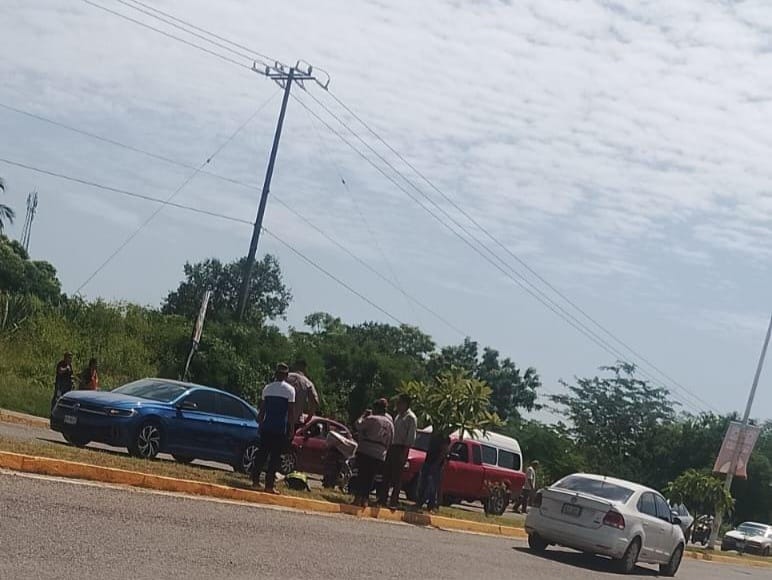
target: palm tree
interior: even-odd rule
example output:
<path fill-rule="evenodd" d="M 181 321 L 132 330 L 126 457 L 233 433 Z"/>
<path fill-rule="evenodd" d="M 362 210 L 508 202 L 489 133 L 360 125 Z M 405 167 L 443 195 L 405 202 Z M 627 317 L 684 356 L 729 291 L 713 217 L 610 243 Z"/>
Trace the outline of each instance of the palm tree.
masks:
<path fill-rule="evenodd" d="M 3 232 L 6 221 L 9 224 L 13 223 L 15 213 L 12 208 L 3 204 L 0 204 L 0 234 L 4 233 Z M 2 177 L 0 177 L 0 191 L 5 192 L 5 183 Z"/>

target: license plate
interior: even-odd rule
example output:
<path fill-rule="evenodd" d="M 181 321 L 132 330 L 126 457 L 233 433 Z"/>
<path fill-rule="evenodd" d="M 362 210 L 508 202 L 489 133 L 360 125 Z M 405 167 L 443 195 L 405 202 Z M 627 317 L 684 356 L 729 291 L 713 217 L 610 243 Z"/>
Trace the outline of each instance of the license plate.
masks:
<path fill-rule="evenodd" d="M 70 425 L 75 425 L 77 422 L 77 416 L 73 415 L 65 415 L 64 418 L 64 423 Z"/>
<path fill-rule="evenodd" d="M 580 517 L 582 511 L 582 507 L 574 504 L 565 503 L 562 507 L 562 513 L 569 516 L 574 517 Z"/>

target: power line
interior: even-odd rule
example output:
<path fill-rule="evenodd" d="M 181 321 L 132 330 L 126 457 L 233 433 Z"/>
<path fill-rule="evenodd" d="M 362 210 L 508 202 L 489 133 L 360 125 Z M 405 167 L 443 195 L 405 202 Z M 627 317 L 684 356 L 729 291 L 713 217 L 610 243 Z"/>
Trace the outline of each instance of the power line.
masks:
<path fill-rule="evenodd" d="M 154 12 L 162 15 L 197 31 L 208 35 L 216 39 L 251 53 L 269 62 L 277 63 L 286 67 L 287 65 L 274 58 L 234 42 L 216 34 L 177 17 L 169 13 L 156 8 L 138 0 L 129 0 L 134 3 Z"/>
<path fill-rule="evenodd" d="M 124 189 L 105 185 L 81 178 L 75 177 L 23 163 L 3 158 L 0 158 L 0 162 L 12 166 L 72 182 L 134 198 L 177 208 L 250 226 L 254 225 L 251 221 L 212 211 L 202 209 L 134 192 Z M 332 273 L 307 256 L 277 234 L 264 227 L 265 232 L 317 270 L 392 320 L 401 325 L 406 325 L 401 320 Z"/>
<path fill-rule="evenodd" d="M 590 339 L 595 343 L 600 345 L 599 341 L 601 341 L 613 350 L 606 348 L 603 349 L 619 357 L 622 361 L 628 357 L 618 352 L 615 348 L 610 346 L 606 341 L 602 339 L 596 334 L 592 331 L 587 328 L 586 325 L 577 319 L 563 308 L 550 299 L 529 280 L 520 273 L 515 270 L 509 265 L 507 264 L 484 244 L 475 237 L 470 236 L 487 251 L 492 254 L 495 258 L 505 264 L 511 271 L 516 273 L 526 283 L 533 287 L 536 294 L 540 294 L 542 296 L 551 303 L 555 305 L 555 307 L 548 306 L 544 301 L 537 298 L 542 304 L 546 306 L 556 314 L 555 308 L 561 310 L 565 316 L 557 314 L 565 321 L 569 323 L 573 327 L 589 338 L 591 334 L 597 338 L 595 339 Z M 95 5 L 96 7 L 104 9 L 109 12 L 113 13 L 121 17 L 126 18 L 131 21 L 156 31 L 169 37 L 179 41 L 183 42 L 189 46 L 196 48 L 205 52 L 221 58 L 226 61 L 234 63 L 240 66 L 244 67 L 245 65 L 236 62 L 229 58 L 211 51 L 194 43 L 189 42 L 154 28 L 139 21 L 126 17 L 123 15 L 110 10 L 103 7 L 95 4 L 89 0 L 82 0 L 89 4 Z M 377 155 L 380 158 L 387 163 L 393 171 L 394 171 L 420 193 L 430 201 L 430 203 L 439 209 L 450 219 L 460 227 L 457 221 L 452 218 L 447 212 L 427 196 L 400 172 L 394 168 L 392 164 L 387 161 L 378 153 L 370 146 L 365 143 L 359 136 L 344 123 L 338 119 L 345 127 L 361 141 Z M 450 228 L 453 233 L 462 239 L 466 244 L 473 248 L 476 252 L 481 254 L 485 259 L 493 264 L 507 276 L 511 279 L 516 282 L 516 284 L 533 296 L 535 297 L 534 292 L 527 289 L 518 281 L 514 280 L 511 275 L 502 270 L 499 266 L 490 260 L 486 255 L 482 253 L 472 244 L 462 236 L 453 230 L 446 224 L 440 219 L 440 223 Z M 694 399 L 700 401 L 705 404 L 710 408 L 716 410 L 715 407 L 706 402 L 696 395 L 675 381 L 656 367 L 639 355 L 636 354 L 637 357 L 656 370 L 661 374 L 666 377 L 671 381 L 676 384 L 678 389 L 689 395 Z M 405 192 L 404 188 L 400 187 L 397 182 L 376 166 L 374 165 L 377 169 L 381 172 L 391 181 L 401 189 Z M 639 368 L 639 371 L 646 376 L 648 376 L 656 382 L 662 382 L 661 380 L 653 377 L 642 369 Z M 227 47 L 221 44 L 215 43 L 209 40 L 207 41 L 217 46 L 226 50 L 233 51 Z M 237 46 L 242 46 L 225 39 L 222 40 L 232 45 Z M 205 31 L 205 33 L 216 38 L 221 38 L 223 37 L 218 37 L 211 32 Z M 576 324 L 569 322 L 566 318 L 566 316 L 576 321 Z M 428 208 L 421 203 L 417 201 L 421 207 L 428 211 Z M 317 100 L 317 104 L 318 103 L 328 111 L 328 113 L 332 113 L 322 104 Z M 260 53 L 244 48 L 244 49 L 254 53 L 260 56 Z M 361 155 L 369 162 L 372 164 L 364 155 L 357 151 Z M 622 342 L 612 336 L 619 343 L 625 345 Z M 436 215 L 431 212 L 435 219 L 439 219 Z M 350 146 L 352 146 L 350 142 L 343 140 Z M 294 94 L 293 97 L 300 102 L 298 98 Z M 629 347 L 624 346 L 629 350 L 635 354 Z M 204 31 L 204 29 L 198 28 L 198 30 Z M 333 129 L 328 125 L 327 125 L 329 129 Z M 575 307 L 570 301 L 567 301 Z M 341 137 L 338 132 L 339 139 Z M 582 314 L 586 316 L 586 312 Z M 605 332 L 609 332 L 604 329 L 603 330 Z M 672 394 L 675 396 L 675 393 Z"/>
<path fill-rule="evenodd" d="M 492 259 L 440 217 L 392 176 L 363 153 L 348 139 L 323 119 L 304 102 L 299 97 L 294 96 L 295 100 L 301 104 L 313 116 L 324 125 L 355 152 L 409 197 L 437 221 L 508 278 L 560 318 L 604 350 L 621 360 L 628 358 L 563 308 L 548 297 L 498 256 L 473 236 L 462 226 L 457 226 L 489 252 L 493 257 L 501 263 L 504 267 Z M 642 375 L 656 382 L 662 382 L 643 369 L 639 369 Z M 695 410 L 700 409 L 681 397 L 683 403 Z M 504 268 L 508 268 L 523 279 L 523 283 Z M 446 215 L 449 215 L 443 209 L 430 199 L 431 203 Z M 384 161 L 390 168 L 405 179 L 389 162 Z M 674 397 L 679 398 L 676 392 L 671 392 Z M 451 221 L 458 224 L 451 216 Z M 425 198 L 425 194 L 418 190 Z"/>
<path fill-rule="evenodd" d="M 414 296 L 410 294 L 402 287 L 391 280 L 385 275 L 349 249 L 342 243 L 318 226 L 300 211 L 282 199 L 278 194 L 274 194 L 275 200 L 314 230 L 373 273 L 400 292 L 413 304 L 417 305 L 454 331 L 463 336 L 469 335 L 433 309 Z M 164 156 L 93 133 L 78 128 L 44 116 L 20 109 L 0 102 L 0 107 L 5 109 L 92 139 L 96 140 L 176 166 L 197 171 L 204 165 L 199 167 Z M 259 191 L 259 188 L 242 181 L 213 172 L 201 169 L 198 173 L 254 191 Z"/>
<path fill-rule="evenodd" d="M 214 152 L 191 173 L 188 176 L 170 195 L 166 201 L 170 202 L 208 165 L 273 99 L 278 94 L 274 91 L 269 98 L 264 101 L 250 117 L 243 122 Z M 166 206 L 162 204 L 142 222 L 79 286 L 75 293 L 78 294 L 141 232 L 144 228 L 150 224 L 154 219 Z"/>
<path fill-rule="evenodd" d="M 175 35 L 150 25 L 146 23 L 96 3 L 90 0 L 81 0 L 85 3 L 123 19 L 158 33 L 166 37 L 183 43 L 224 61 L 249 70 L 253 70 L 251 66 L 245 64 L 237 61 L 231 58 L 211 50 Z"/>
<path fill-rule="evenodd" d="M 669 375 L 614 334 L 545 278 L 536 271 L 523 259 L 503 243 L 486 228 L 481 225 L 474 217 L 440 188 L 401 154 L 367 123 L 331 91 L 327 90 L 332 99 L 351 115 L 419 177 L 489 238 L 498 246 L 525 268 L 529 272 L 558 296 L 575 309 L 594 325 L 613 340 L 668 380 L 690 394 L 696 399 L 716 411 L 716 409 Z"/>

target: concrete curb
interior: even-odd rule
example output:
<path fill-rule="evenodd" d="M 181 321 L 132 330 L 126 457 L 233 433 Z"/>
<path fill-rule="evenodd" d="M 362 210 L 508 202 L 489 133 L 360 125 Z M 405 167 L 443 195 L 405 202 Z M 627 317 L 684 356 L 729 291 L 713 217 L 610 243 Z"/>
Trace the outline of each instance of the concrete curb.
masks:
<path fill-rule="evenodd" d="M 42 428 L 49 428 L 50 422 L 48 419 L 31 415 L 0 409 L 0 422 L 25 425 Z"/>
<path fill-rule="evenodd" d="M 762 568 L 772 568 L 772 562 L 764 562 L 752 559 L 745 558 L 738 556 L 730 556 L 697 551 L 691 551 L 687 550 L 685 553 L 685 557 L 696 560 L 725 564 L 731 564 L 748 566 Z"/>
<path fill-rule="evenodd" d="M 23 472 L 96 481 L 163 491 L 181 493 L 289 508 L 312 513 L 341 514 L 359 517 L 434 527 L 442 530 L 467 532 L 513 538 L 524 539 L 526 535 L 524 529 L 424 514 L 416 512 L 394 511 L 383 508 L 368 508 L 364 509 L 349 505 L 283 495 L 277 496 L 262 492 L 197 481 L 185 480 L 81 463 L 0 451 L 0 468 Z"/>

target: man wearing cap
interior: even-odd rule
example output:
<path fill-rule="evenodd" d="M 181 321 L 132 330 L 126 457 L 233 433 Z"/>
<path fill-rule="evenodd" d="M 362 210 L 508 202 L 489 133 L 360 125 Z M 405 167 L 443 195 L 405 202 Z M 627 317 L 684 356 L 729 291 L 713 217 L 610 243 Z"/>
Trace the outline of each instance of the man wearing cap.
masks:
<path fill-rule="evenodd" d="M 265 491 L 274 494 L 280 493 L 275 488 L 275 475 L 281 465 L 281 456 L 288 438 L 292 432 L 289 419 L 294 416 L 295 396 L 295 390 L 286 380 L 290 370 L 286 364 L 280 363 L 277 367 L 275 374 L 275 380 L 264 387 L 258 418 L 260 434 L 260 446 L 254 460 L 252 477 L 255 488 L 259 485 L 260 474 L 267 461 L 267 467 L 265 479 Z"/>
<path fill-rule="evenodd" d="M 51 403 L 51 409 L 52 411 L 58 400 L 62 396 L 73 389 L 73 378 L 72 355 L 69 351 L 64 353 L 63 359 L 57 363 L 55 373 L 55 388 Z"/>

